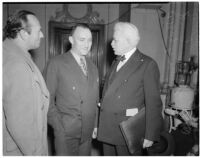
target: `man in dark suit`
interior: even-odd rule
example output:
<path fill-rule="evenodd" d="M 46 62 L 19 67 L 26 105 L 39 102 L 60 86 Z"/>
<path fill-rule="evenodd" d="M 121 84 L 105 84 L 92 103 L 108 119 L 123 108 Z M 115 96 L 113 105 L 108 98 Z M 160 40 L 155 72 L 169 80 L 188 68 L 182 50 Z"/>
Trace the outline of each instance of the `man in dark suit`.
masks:
<path fill-rule="evenodd" d="M 91 144 L 92 136 L 95 126 L 96 115 L 99 91 L 99 81 L 97 68 L 87 56 L 91 48 L 92 42 L 92 35 L 90 30 L 88 26 L 84 24 L 77 24 L 72 30 L 71 36 L 69 36 L 69 40 L 72 46 L 70 51 L 58 56 L 54 57 L 49 63 L 47 69 L 47 74 L 46 78 L 47 86 L 50 92 L 51 98 L 50 106 L 48 116 L 48 123 L 52 126 L 54 130 L 56 155 L 74 155 L 78 156 L 85 155 L 90 155 L 91 149 Z"/>
<path fill-rule="evenodd" d="M 124 156 L 129 155 L 128 149 L 126 146 L 125 141 L 121 132 L 119 125 L 122 121 L 127 120 L 131 116 L 133 116 L 139 112 L 141 108 L 146 107 L 146 127 L 144 139 L 142 143 L 143 148 L 152 146 L 153 142 L 159 139 L 159 135 L 161 130 L 162 122 L 162 117 L 161 112 L 162 108 L 162 104 L 159 91 L 160 90 L 159 83 L 159 70 L 157 65 L 155 61 L 151 58 L 143 54 L 137 49 L 137 45 L 140 39 L 139 33 L 137 28 L 133 24 L 124 22 L 119 22 L 114 26 L 114 31 L 113 40 L 111 44 L 113 48 L 116 55 L 120 56 L 121 59 L 124 58 L 123 60 L 116 60 L 112 65 L 110 73 L 107 77 L 104 87 L 101 105 L 100 109 L 100 113 L 98 133 L 98 140 L 103 142 L 104 155 L 111 156 L 119 155 Z M 140 147 L 134 155 L 142 155 L 142 151 Z"/>

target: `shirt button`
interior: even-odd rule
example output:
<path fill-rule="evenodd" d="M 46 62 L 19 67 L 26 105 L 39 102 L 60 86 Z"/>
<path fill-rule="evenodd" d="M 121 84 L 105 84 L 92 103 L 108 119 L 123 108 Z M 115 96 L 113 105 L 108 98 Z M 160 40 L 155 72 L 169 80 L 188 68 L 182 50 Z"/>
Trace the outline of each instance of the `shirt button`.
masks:
<path fill-rule="evenodd" d="M 75 90 L 75 87 L 73 85 L 72 89 Z"/>
<path fill-rule="evenodd" d="M 118 96 L 119 100 L 121 97 L 122 96 Z"/>

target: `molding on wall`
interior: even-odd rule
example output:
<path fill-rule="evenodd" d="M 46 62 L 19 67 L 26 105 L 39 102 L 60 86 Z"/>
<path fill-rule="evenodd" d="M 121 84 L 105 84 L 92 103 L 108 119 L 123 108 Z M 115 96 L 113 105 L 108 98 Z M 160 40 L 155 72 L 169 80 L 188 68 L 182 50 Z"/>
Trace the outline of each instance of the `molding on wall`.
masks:
<path fill-rule="evenodd" d="M 70 22 L 81 23 L 98 24 L 104 24 L 104 20 L 100 19 L 99 18 L 99 13 L 97 11 L 93 11 L 93 9 L 92 4 L 85 4 L 87 9 L 86 8 L 86 13 L 81 17 L 79 18 L 75 17 L 71 12 L 70 14 L 69 6 L 70 8 L 70 4 L 63 4 L 62 10 L 60 11 L 56 11 L 56 15 L 55 17 L 51 16 L 50 20 L 52 21 L 63 22 Z"/>
<path fill-rule="evenodd" d="M 126 22 L 130 22 L 130 16 L 131 8 L 131 4 L 130 3 L 126 3 L 124 4 L 120 4 L 119 9 L 119 20 L 122 21 Z"/>

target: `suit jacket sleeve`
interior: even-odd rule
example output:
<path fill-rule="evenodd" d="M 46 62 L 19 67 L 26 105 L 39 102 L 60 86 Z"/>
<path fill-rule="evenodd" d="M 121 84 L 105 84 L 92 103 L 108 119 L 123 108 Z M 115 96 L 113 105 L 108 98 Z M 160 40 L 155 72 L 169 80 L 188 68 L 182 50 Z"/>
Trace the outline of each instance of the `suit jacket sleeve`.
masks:
<path fill-rule="evenodd" d="M 48 114 L 48 123 L 56 130 L 60 131 L 60 132 L 64 130 L 63 125 L 62 127 L 60 116 L 58 112 L 57 108 L 55 104 L 56 93 L 57 83 L 58 82 L 57 77 L 57 66 L 53 59 L 52 61 L 50 61 L 47 67 L 46 74 L 46 81 L 47 87 L 50 93 L 50 102 Z"/>
<path fill-rule="evenodd" d="M 159 70 L 157 64 L 156 65 L 155 61 L 151 61 L 147 66 L 144 77 L 144 90 L 145 96 L 146 114 L 146 126 L 145 139 L 147 139 L 153 141 L 158 140 L 159 138 L 160 132 L 162 128 L 162 117 L 161 113 L 162 109 L 162 104 L 160 96 L 160 89 Z"/>
<path fill-rule="evenodd" d="M 7 81 L 4 81 L 4 86 L 8 86 L 9 87 L 5 89 L 9 95 L 4 97 L 9 97 L 7 100 L 6 106 L 3 107 L 7 124 L 7 128 L 10 134 L 24 155 L 40 155 L 42 154 L 40 150 L 41 149 L 40 144 L 36 143 L 37 138 L 39 137 L 37 121 L 38 120 L 38 116 L 36 112 L 35 107 L 38 106 L 37 103 L 34 92 L 32 78 L 31 73 L 32 73 L 28 65 L 27 65 L 23 63 L 13 63 L 13 67 L 5 73 L 6 77 L 5 75 Z"/>

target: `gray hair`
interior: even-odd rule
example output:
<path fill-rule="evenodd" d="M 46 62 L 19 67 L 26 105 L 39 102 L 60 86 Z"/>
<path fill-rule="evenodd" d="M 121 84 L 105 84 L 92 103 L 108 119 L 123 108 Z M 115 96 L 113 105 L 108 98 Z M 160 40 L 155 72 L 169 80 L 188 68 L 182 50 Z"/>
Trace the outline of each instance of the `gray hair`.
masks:
<path fill-rule="evenodd" d="M 130 45 L 133 45 L 134 47 L 138 45 L 140 38 L 139 32 L 136 26 L 131 23 L 127 22 L 117 22 L 115 25 L 114 29 L 115 31 L 117 30 L 123 33 L 121 34 L 126 38 Z"/>

